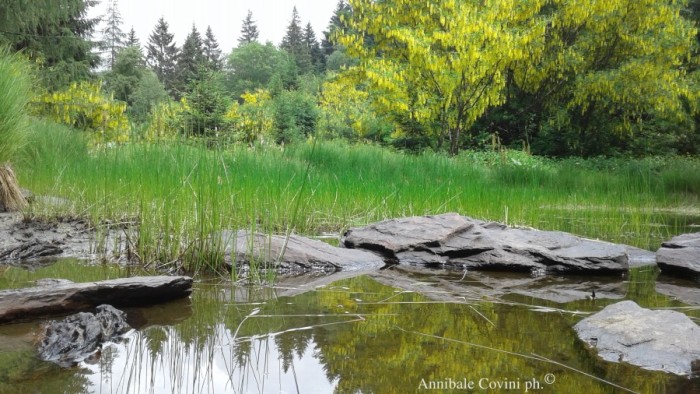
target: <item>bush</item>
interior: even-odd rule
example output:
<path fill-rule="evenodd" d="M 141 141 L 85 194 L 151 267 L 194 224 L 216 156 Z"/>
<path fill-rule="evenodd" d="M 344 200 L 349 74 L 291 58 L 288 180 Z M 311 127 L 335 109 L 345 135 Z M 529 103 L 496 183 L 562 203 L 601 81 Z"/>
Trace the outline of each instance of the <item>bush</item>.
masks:
<path fill-rule="evenodd" d="M 125 142 L 129 140 L 130 126 L 126 113 L 126 103 L 116 101 L 110 96 L 103 94 L 100 83 L 80 82 L 82 83 L 74 83 L 64 91 L 44 94 L 34 99 L 35 108 L 37 113 L 48 117 L 58 123 L 62 123 L 69 126 L 93 132 L 93 140 L 98 143 L 119 142 Z"/>
<path fill-rule="evenodd" d="M 266 137 L 271 134 L 274 121 L 273 116 L 273 108 L 270 93 L 266 90 L 258 90 L 253 93 L 246 92 L 242 96 L 243 102 L 242 106 L 234 102 L 225 116 L 226 121 L 231 125 L 234 135 L 234 139 L 238 142 L 242 142 L 250 146 L 260 143 L 265 142 Z"/>
<path fill-rule="evenodd" d="M 276 133 L 275 139 L 277 143 L 286 144 L 311 136 L 315 131 L 318 115 L 318 109 L 313 96 L 297 91 L 284 91 L 279 96 L 274 99 L 274 122 Z"/>

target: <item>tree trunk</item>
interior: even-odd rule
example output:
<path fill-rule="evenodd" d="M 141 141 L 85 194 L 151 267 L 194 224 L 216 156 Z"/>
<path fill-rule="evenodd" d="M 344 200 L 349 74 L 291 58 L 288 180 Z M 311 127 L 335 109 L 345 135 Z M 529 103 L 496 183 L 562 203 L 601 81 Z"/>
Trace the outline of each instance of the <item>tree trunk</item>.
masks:
<path fill-rule="evenodd" d="M 459 152 L 460 146 L 459 142 L 461 135 L 461 128 L 458 126 L 451 130 L 450 135 L 450 155 L 452 156 L 456 156 Z"/>
<path fill-rule="evenodd" d="M 8 212 L 18 211 L 26 207 L 28 204 L 18 184 L 14 173 L 9 163 L 0 164 L 0 211 L 10 211 Z"/>

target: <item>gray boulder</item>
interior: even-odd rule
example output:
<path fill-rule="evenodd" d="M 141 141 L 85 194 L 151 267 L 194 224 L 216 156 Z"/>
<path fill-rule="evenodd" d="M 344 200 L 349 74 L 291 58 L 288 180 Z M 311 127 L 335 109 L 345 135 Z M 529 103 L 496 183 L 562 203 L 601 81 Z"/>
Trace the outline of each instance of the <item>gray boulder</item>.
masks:
<path fill-rule="evenodd" d="M 324 242 L 295 235 L 287 237 L 279 235 L 268 235 L 241 230 L 237 232 L 225 231 L 221 233 L 221 243 L 225 248 L 225 259 L 229 264 L 244 265 L 257 264 L 262 267 L 294 271 L 324 271 L 328 272 L 347 271 L 371 268 L 381 268 L 384 264 L 382 258 L 370 252 L 334 247 Z"/>
<path fill-rule="evenodd" d="M 108 305 L 101 305 L 96 308 L 96 313 L 81 312 L 67 317 L 61 321 L 50 321 L 46 327 L 43 338 L 38 348 L 39 356 L 42 360 L 54 362 L 64 367 L 70 367 L 93 355 L 105 342 L 118 341 L 121 335 L 128 331 L 130 327 L 126 321 L 125 313 Z"/>
<path fill-rule="evenodd" d="M 685 275 L 700 276 L 700 232 L 676 236 L 669 241 L 663 243 L 661 247 L 657 252 L 657 264 L 664 273 L 678 274 Z"/>
<path fill-rule="evenodd" d="M 451 213 L 441 215 L 405 218 L 388 220 L 360 228 L 349 229 L 344 236 L 342 242 L 347 248 L 369 250 L 382 254 L 389 262 L 449 266 L 482 270 L 497 270 L 572 273 L 595 273 L 604 274 L 628 271 L 628 254 L 625 246 L 587 239 L 561 232 L 542 231 L 526 228 L 512 228 L 502 224 L 477 220 Z"/>
<path fill-rule="evenodd" d="M 40 286 L 20 289 L 0 290 L 0 324 L 50 315 L 71 313 L 95 307 L 102 304 L 109 304 L 117 306 L 141 306 L 188 297 L 192 291 L 193 278 L 180 276 L 154 276 L 150 277 L 133 277 L 83 283 L 61 282 L 46 286 Z"/>
<path fill-rule="evenodd" d="M 608 306 L 601 311 L 577 323 L 574 328 L 580 339 L 592 346 L 604 360 L 614 362 L 625 362 L 649 370 L 657 370 L 682 375 L 697 375 L 700 371 L 700 327 L 684 314 L 668 310 L 651 310 L 642 308 L 632 301 L 624 301 Z"/>

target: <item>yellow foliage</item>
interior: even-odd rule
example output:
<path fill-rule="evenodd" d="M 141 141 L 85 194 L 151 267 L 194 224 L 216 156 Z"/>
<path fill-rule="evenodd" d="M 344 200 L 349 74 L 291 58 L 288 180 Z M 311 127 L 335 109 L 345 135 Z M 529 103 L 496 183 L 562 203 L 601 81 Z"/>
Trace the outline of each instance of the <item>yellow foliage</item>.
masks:
<path fill-rule="evenodd" d="M 341 74 L 348 84 L 368 84 L 370 102 L 381 113 L 402 114 L 451 141 L 453 154 L 458 147 L 460 132 L 471 127 L 488 108 L 502 104 L 508 76 L 512 76 L 517 85 L 529 92 L 567 90 L 566 101 L 554 103 L 585 111 L 593 103 L 601 103 L 607 111 L 622 111 L 626 120 L 648 111 L 682 117 L 683 98 L 695 105 L 700 101 L 697 87 L 688 80 L 682 67 L 690 53 L 696 34 L 692 24 L 679 15 L 686 2 L 674 0 L 429 0 L 419 2 L 411 0 L 350 0 L 352 16 L 343 19 L 349 28 L 337 31 L 336 39 L 360 63 Z"/>
<path fill-rule="evenodd" d="M 271 106 L 271 96 L 268 90 L 259 89 L 254 92 L 246 92 L 240 96 L 245 102 L 241 105 L 235 101 L 224 117 L 232 127 L 237 140 L 252 145 L 257 141 L 263 143 L 272 131 L 274 121 Z"/>
<path fill-rule="evenodd" d="M 151 110 L 148 126 L 143 137 L 146 141 L 151 142 L 166 140 L 175 140 L 180 133 L 181 122 L 180 119 L 181 114 L 188 108 L 186 100 L 183 98 L 180 103 L 168 102 L 160 103 Z"/>
<path fill-rule="evenodd" d="M 94 132 L 94 139 L 96 143 L 116 142 L 125 142 L 129 140 L 130 128 L 129 122 L 125 113 L 127 105 L 103 94 L 99 83 L 82 82 L 74 83 L 65 90 L 41 95 L 32 100 L 37 113 L 50 118 L 57 122 L 66 124 L 70 126 Z"/>
<path fill-rule="evenodd" d="M 453 143 L 452 150 L 456 151 L 460 132 L 470 127 L 489 107 L 501 104 L 504 100 L 503 92 L 506 82 L 506 66 L 527 55 L 521 48 L 544 30 L 542 22 L 537 17 L 539 1 L 528 1 L 526 7 L 518 0 L 485 1 L 435 0 L 420 2 L 405 0 L 390 0 L 379 2 L 368 0 L 350 0 L 354 16 L 347 22 L 350 27 L 345 34 L 341 32 L 337 38 L 350 54 L 360 59 L 359 65 L 345 73 L 343 77 L 357 83 L 368 82 L 373 105 L 381 112 L 404 114 L 440 134 L 448 132 Z M 373 37 L 373 45 L 366 45 L 365 36 Z"/>
<path fill-rule="evenodd" d="M 333 137 L 337 137 L 338 129 L 347 128 L 351 129 L 355 137 L 365 139 L 369 137 L 377 123 L 383 121 L 369 108 L 370 94 L 365 90 L 361 89 L 347 78 L 338 78 L 332 77 L 323 84 L 319 105 L 322 113 L 319 119 L 319 128 Z"/>
<path fill-rule="evenodd" d="M 686 2 L 655 0 L 583 0 L 577 1 L 549 0 L 551 8 L 546 34 L 536 38 L 527 48 L 529 55 L 513 67 L 514 76 L 519 86 L 530 92 L 549 91 L 554 105 L 568 105 L 569 109 L 585 112 L 595 106 L 597 110 L 616 114 L 622 123 L 618 130 L 629 130 L 631 124 L 645 114 L 654 113 L 663 117 L 679 119 L 685 115 L 683 99 L 695 107 L 699 98 L 697 87 L 686 76 L 682 66 L 688 59 L 697 33 L 691 22 L 680 16 Z"/>

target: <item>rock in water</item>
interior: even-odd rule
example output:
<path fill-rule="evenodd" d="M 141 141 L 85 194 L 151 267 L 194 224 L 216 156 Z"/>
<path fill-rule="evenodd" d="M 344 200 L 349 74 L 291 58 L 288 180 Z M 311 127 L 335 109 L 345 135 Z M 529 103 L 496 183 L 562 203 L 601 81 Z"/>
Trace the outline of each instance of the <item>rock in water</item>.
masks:
<path fill-rule="evenodd" d="M 286 236 L 259 234 L 241 230 L 237 232 L 225 231 L 221 232 L 221 242 L 225 247 L 226 259 L 239 264 L 246 264 L 257 263 L 262 267 L 282 269 L 293 271 L 307 271 L 316 270 L 329 272 L 342 271 L 350 271 L 362 269 L 381 268 L 384 264 L 382 258 L 370 252 L 335 247 L 323 242 L 295 235 Z"/>
<path fill-rule="evenodd" d="M 381 254 L 388 260 L 398 263 L 410 263 L 424 265 L 441 265 L 485 270 L 540 271 L 567 273 L 593 273 L 604 274 L 628 271 L 628 257 L 626 246 L 581 238 L 567 233 L 508 227 L 499 223 L 485 222 L 451 213 L 441 215 L 394 219 L 347 231 L 342 241 L 346 247 L 374 251 Z"/>
<path fill-rule="evenodd" d="M 54 284 L 50 286 L 39 286 L 28 288 L 4 290 L 0 290 L 0 323 L 17 321 L 55 314 L 65 314 L 92 308 L 101 304 L 111 304 L 119 307 L 132 306 L 142 306 L 187 297 L 191 294 L 193 279 L 189 277 L 179 276 L 154 276 L 152 277 L 137 277 L 114 279 L 96 282 L 80 283 L 63 282 Z"/>
<path fill-rule="evenodd" d="M 700 232 L 676 236 L 669 241 L 663 243 L 661 247 L 657 252 L 657 263 L 661 270 L 665 273 L 688 275 L 700 277 Z"/>
<path fill-rule="evenodd" d="M 700 327 L 684 314 L 668 310 L 651 310 L 642 308 L 632 301 L 623 301 L 606 307 L 601 311 L 577 323 L 574 328 L 581 339 L 597 350 L 599 356 L 607 361 L 618 362 L 626 362 L 648 370 L 657 370 L 682 375 L 695 375 L 700 373 Z"/>
<path fill-rule="evenodd" d="M 105 342 L 116 341 L 131 328 L 126 321 L 126 314 L 108 305 L 101 305 L 96 308 L 96 313 L 81 312 L 67 317 L 60 322 L 52 321 L 46 326 L 43 339 L 38 348 L 39 357 L 46 361 L 54 362 L 64 367 L 70 367 L 82 361 L 96 352 Z"/>

